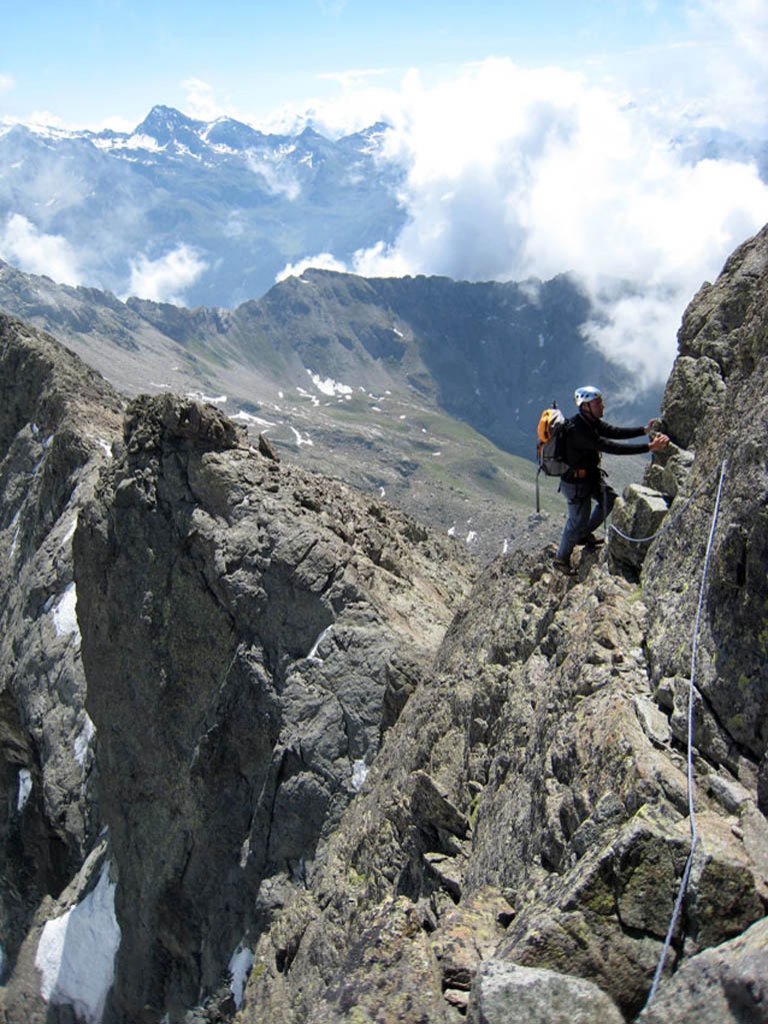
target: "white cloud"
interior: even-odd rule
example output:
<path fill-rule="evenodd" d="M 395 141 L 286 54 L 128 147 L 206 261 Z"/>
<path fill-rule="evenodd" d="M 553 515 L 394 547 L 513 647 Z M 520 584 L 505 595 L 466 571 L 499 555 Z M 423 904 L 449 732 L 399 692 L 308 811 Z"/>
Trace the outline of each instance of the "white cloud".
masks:
<path fill-rule="evenodd" d="M 729 252 L 768 220 L 768 189 L 751 165 L 725 161 L 686 162 L 645 109 L 625 103 L 627 97 L 591 85 L 584 76 L 554 68 L 523 70 L 507 60 L 493 59 L 468 69 L 452 80 L 427 89 L 413 73 L 402 83 L 403 102 L 386 139 L 385 154 L 402 165 L 407 175 L 402 198 L 409 220 L 393 246 L 378 245 L 355 254 L 348 269 L 371 277 L 426 273 L 470 280 L 544 278 L 571 271 L 582 280 L 596 304 L 601 322 L 588 332 L 595 341 L 657 381 L 665 378 L 676 350 L 676 332 L 683 309 L 703 281 L 716 275 Z M 617 277 L 633 283 L 632 297 L 614 287 Z M 325 265 L 333 266 L 333 256 L 325 253 Z"/>
<path fill-rule="evenodd" d="M 189 246 L 182 244 L 165 255 L 153 260 L 142 254 L 130 262 L 131 274 L 128 294 L 153 301 L 182 304 L 184 290 L 195 283 L 207 268 L 207 263 Z"/>
<path fill-rule="evenodd" d="M 93 131 L 98 132 L 104 130 L 110 130 L 119 133 L 129 134 L 135 130 L 137 120 L 120 115 L 112 115 L 90 126 Z"/>
<path fill-rule="evenodd" d="M 199 120 L 212 121 L 224 115 L 225 111 L 214 97 L 212 86 L 203 80 L 192 77 L 181 82 L 186 94 L 186 103 L 185 110 L 188 115 Z"/>
<path fill-rule="evenodd" d="M 357 254 L 344 266 L 328 252 L 285 269 L 281 277 L 315 264 L 376 277 L 423 273 L 475 280 L 545 278 L 567 271 L 581 278 L 597 307 L 596 323 L 589 327 L 589 337 L 654 380 L 663 380 L 676 351 L 676 333 L 684 307 L 704 280 L 713 279 L 732 250 L 768 221 L 768 188 L 752 165 L 731 160 L 702 160 L 676 143 L 698 129 L 705 141 L 714 127 L 764 141 L 768 136 L 765 101 L 768 90 L 768 7 L 763 0 L 688 0 L 689 32 L 666 45 L 598 60 L 583 74 L 555 68 L 524 69 L 505 59 L 490 59 L 427 86 L 417 71 L 408 72 L 396 89 L 370 85 L 362 74 L 337 75 L 340 91 L 331 101 L 314 102 L 307 114 L 320 129 L 337 136 L 383 120 L 391 124 L 384 155 L 404 167 L 406 179 L 401 198 L 409 219 L 393 245 L 379 243 Z M 617 277 L 632 282 L 631 294 L 616 288 Z M 285 126 L 297 111 L 280 111 Z"/>
<path fill-rule="evenodd" d="M 249 168 L 253 173 L 261 178 L 268 191 L 273 195 L 284 195 L 290 202 L 298 199 L 301 193 L 301 186 L 290 166 L 282 162 L 282 157 L 289 154 L 285 152 L 278 152 L 277 156 L 270 154 L 258 155 L 254 152 L 247 152 L 246 157 Z"/>
<path fill-rule="evenodd" d="M 289 262 L 276 276 L 275 281 L 279 282 L 291 277 L 300 277 L 305 270 L 312 268 L 344 272 L 348 270 L 347 266 L 330 253 L 324 252 L 312 257 L 308 257 L 294 264 Z"/>
<path fill-rule="evenodd" d="M 398 84 L 368 84 L 368 77 L 392 77 L 391 73 L 384 68 L 367 71 L 356 70 L 332 72 L 317 76 L 322 81 L 336 81 L 341 88 L 336 95 L 322 99 L 311 98 L 298 103 L 286 103 L 266 117 L 256 119 L 264 132 L 286 134 L 301 130 L 307 123 L 311 123 L 317 130 L 330 137 L 340 137 L 366 128 L 377 122 L 393 122 L 401 118 L 409 105 L 410 83 L 419 77 L 415 71 L 407 73 Z"/>
<path fill-rule="evenodd" d="M 67 240 L 61 236 L 42 232 L 23 215 L 15 213 L 8 216 L 0 234 L 0 257 L 27 273 L 46 275 L 58 282 L 71 285 L 78 285 L 82 280 L 78 265 L 78 258 L 74 250 Z"/>
<path fill-rule="evenodd" d="M 12 76 L 4 73 L 0 73 L 0 95 L 12 91 L 15 87 L 15 81 Z"/>

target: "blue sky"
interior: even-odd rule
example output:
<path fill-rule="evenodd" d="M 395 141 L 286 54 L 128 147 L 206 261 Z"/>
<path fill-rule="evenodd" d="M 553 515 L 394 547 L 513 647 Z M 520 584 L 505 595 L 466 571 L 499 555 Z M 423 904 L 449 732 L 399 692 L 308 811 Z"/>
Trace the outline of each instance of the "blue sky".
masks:
<path fill-rule="evenodd" d="M 553 64 L 566 68 L 581 68 L 597 78 L 662 73 L 675 80 L 694 52 L 707 61 L 709 47 L 725 45 L 721 19 L 710 16 L 718 4 L 653 0 L 590 0 L 586 2 L 467 0 L 376 0 L 289 0 L 283 3 L 236 0 L 221 4 L 191 0 L 181 3 L 158 0 L 78 0 L 68 5 L 55 0 L 3 0 L 3 31 L 0 40 L 0 117 L 28 120 L 35 117 L 76 127 L 110 124 L 133 128 L 157 102 L 203 116 L 227 113 L 257 123 L 281 108 L 316 104 L 355 87 L 395 88 L 409 69 L 417 69 L 426 84 L 449 77 L 463 65 L 503 56 L 524 67 Z M 746 0 L 733 0 L 730 9 L 755 7 Z"/>

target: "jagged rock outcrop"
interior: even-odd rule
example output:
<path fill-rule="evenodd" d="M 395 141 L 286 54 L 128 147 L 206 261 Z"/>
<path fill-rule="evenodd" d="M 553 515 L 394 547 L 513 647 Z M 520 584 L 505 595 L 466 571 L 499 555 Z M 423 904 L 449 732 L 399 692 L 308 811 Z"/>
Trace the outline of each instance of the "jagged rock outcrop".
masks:
<path fill-rule="evenodd" d="M 0 316 L 0 657 L 0 877 L 0 982 L 5 982 L 15 967 L 25 936 L 44 906 L 59 897 L 93 846 L 101 824 L 93 786 L 93 725 L 85 709 L 85 679 L 81 663 L 71 545 L 79 510 L 90 494 L 99 468 L 106 460 L 121 419 L 121 401 L 100 377 L 52 339 L 11 318 Z"/>
<path fill-rule="evenodd" d="M 663 534 L 650 552 L 647 585 L 651 611 L 648 640 L 654 687 L 672 713 L 673 729 L 679 737 L 683 731 L 682 698 L 690 671 L 690 649 L 680 642 L 697 611 L 699 580 L 722 474 L 722 493 L 717 524 L 717 542 L 712 548 L 697 670 L 697 744 L 704 755 L 741 778 L 759 766 L 761 812 L 768 813 L 768 690 L 765 685 L 768 669 L 768 475 L 766 469 L 765 442 L 768 424 L 768 227 L 733 254 L 715 285 L 704 285 L 686 312 L 680 332 L 680 355 L 671 374 L 664 405 L 664 418 L 671 435 L 696 452 L 686 493 L 693 499 L 681 509 L 673 528 Z"/>
<path fill-rule="evenodd" d="M 731 1020 L 759 1024 L 768 1018 L 768 979 L 766 971 L 768 956 L 768 921 L 764 919 L 754 925 L 736 939 L 705 951 L 685 963 L 660 993 L 659 997 L 639 1018 L 640 1024 L 665 1024 L 670 1020 L 695 1021 L 699 1024 L 722 1024 Z"/>
<path fill-rule="evenodd" d="M 411 691 L 423 680 L 451 614 L 464 598 L 471 569 L 450 540 L 437 539 L 393 509 L 328 481 L 306 476 L 247 445 L 241 432 L 214 407 L 166 396 L 138 399 L 128 407 L 122 449 L 102 476 L 95 499 L 81 516 L 75 542 L 78 607 L 89 688 L 87 705 L 99 735 L 100 808 L 109 831 L 118 884 L 116 902 L 122 937 L 106 1019 L 126 1021 L 173 1019 L 224 984 L 229 962 L 310 872 L 319 845 L 333 832 Z"/>
<path fill-rule="evenodd" d="M 518 966 L 507 962 L 491 960 L 480 969 L 475 980 L 472 1003 L 468 1013 L 468 1024 L 583 1024 L 622 1024 L 623 1019 L 608 997 L 593 983 L 572 976 Z"/>

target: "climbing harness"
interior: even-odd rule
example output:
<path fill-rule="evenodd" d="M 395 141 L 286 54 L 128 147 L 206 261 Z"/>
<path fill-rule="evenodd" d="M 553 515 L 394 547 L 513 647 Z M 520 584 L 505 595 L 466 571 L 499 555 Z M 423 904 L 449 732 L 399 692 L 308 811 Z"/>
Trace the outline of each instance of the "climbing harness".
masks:
<path fill-rule="evenodd" d="M 654 998 L 662 975 L 674 932 L 678 922 L 690 876 L 698 840 L 694 802 L 693 756 L 694 700 L 696 666 L 701 619 L 709 569 L 709 564 L 715 533 L 728 460 L 724 460 L 721 467 L 719 483 L 705 557 L 694 630 L 691 659 L 691 667 L 688 702 L 687 765 L 687 778 L 690 832 L 691 840 L 690 850 L 661 954 L 645 1006 L 649 1006 Z"/>

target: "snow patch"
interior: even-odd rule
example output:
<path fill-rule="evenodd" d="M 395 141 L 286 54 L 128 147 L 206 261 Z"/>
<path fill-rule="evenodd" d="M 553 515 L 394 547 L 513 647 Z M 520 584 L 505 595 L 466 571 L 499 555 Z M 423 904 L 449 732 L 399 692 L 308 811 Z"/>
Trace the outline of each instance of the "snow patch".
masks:
<path fill-rule="evenodd" d="M 466 541 L 467 544 L 471 544 L 477 540 L 478 536 L 477 532 L 473 530 L 469 530 L 467 534 Z"/>
<path fill-rule="evenodd" d="M 95 732 L 95 726 L 86 712 L 85 719 L 81 729 L 73 744 L 73 753 L 76 761 L 82 766 L 84 762 L 91 740 Z"/>
<path fill-rule="evenodd" d="M 12 560 L 15 554 L 18 542 L 20 531 L 20 525 L 19 521 L 20 511 L 17 511 L 12 520 L 9 526 L 14 530 L 9 553 L 9 562 Z"/>
<path fill-rule="evenodd" d="M 17 808 L 19 813 L 23 810 L 29 798 L 32 788 L 32 782 L 30 769 L 25 768 L 21 768 L 18 773 L 18 785 Z"/>
<path fill-rule="evenodd" d="M 96 887 L 78 904 L 59 917 L 45 923 L 35 957 L 35 965 L 41 973 L 41 995 L 46 1002 L 58 1006 L 71 1006 L 78 1020 L 87 1024 L 101 1024 L 106 998 L 114 980 L 114 962 L 121 936 L 114 909 L 115 883 L 110 881 L 106 863 Z"/>
<path fill-rule="evenodd" d="M 335 395 L 351 395 L 354 389 L 348 385 L 338 382 L 329 377 L 327 378 L 321 378 L 319 374 L 315 374 L 310 369 L 306 370 L 314 385 L 321 393 L 331 397 Z"/>
<path fill-rule="evenodd" d="M 227 396 L 223 395 L 219 396 L 207 396 L 198 391 L 199 392 L 188 392 L 185 397 L 195 400 L 201 401 L 205 403 L 216 405 L 222 405 L 227 403 Z"/>
<path fill-rule="evenodd" d="M 42 441 L 43 454 L 33 467 L 32 472 L 32 476 L 35 477 L 43 464 L 45 459 L 45 453 L 50 446 L 53 440 L 53 435 L 52 435 Z"/>
<path fill-rule="evenodd" d="M 353 762 L 352 769 L 352 786 L 355 791 L 359 791 L 362 787 L 369 773 L 369 768 L 364 759 L 358 759 Z"/>
<path fill-rule="evenodd" d="M 312 394 L 299 386 L 297 386 L 296 389 L 299 394 L 303 397 L 309 398 L 312 402 L 313 406 L 318 407 L 320 403 L 318 397 Z"/>
<path fill-rule="evenodd" d="M 294 426 L 289 427 L 295 436 L 297 446 L 301 447 L 303 445 L 313 446 L 313 442 L 309 435 L 303 438 L 301 434 Z"/>
<path fill-rule="evenodd" d="M 230 990 L 233 996 L 237 1011 L 242 1007 L 245 984 L 254 962 L 253 952 L 241 942 L 235 951 L 230 960 L 228 969 L 231 977 Z"/>
<path fill-rule="evenodd" d="M 262 427 L 274 427 L 275 423 L 240 410 L 230 418 Z"/>
<path fill-rule="evenodd" d="M 329 634 L 333 627 L 333 623 L 322 631 L 315 642 L 307 656 L 307 660 L 320 664 L 325 660 L 322 657 L 318 656 L 318 650 L 320 645 Z"/>
<path fill-rule="evenodd" d="M 53 621 L 57 636 L 74 634 L 79 638 L 80 634 L 76 616 L 76 586 L 73 581 L 67 586 L 58 602 L 53 608 Z"/>
<path fill-rule="evenodd" d="M 62 540 L 62 546 L 66 546 L 72 540 L 77 526 L 78 518 L 79 517 L 75 516 Z"/>

